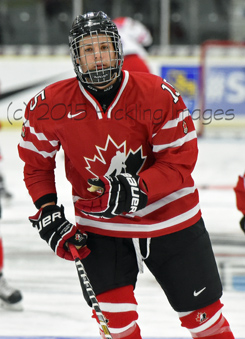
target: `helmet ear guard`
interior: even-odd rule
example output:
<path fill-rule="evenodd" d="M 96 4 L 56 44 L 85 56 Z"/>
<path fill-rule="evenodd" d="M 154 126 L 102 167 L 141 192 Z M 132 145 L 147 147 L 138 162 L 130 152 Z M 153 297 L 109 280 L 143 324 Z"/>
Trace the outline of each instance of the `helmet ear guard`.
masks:
<path fill-rule="evenodd" d="M 90 12 L 84 15 L 79 15 L 74 21 L 69 36 L 69 43 L 71 56 L 75 72 L 81 82 L 96 85 L 104 85 L 111 82 L 114 79 L 120 76 L 123 63 L 123 56 L 121 39 L 118 32 L 117 27 L 111 19 L 103 12 Z M 89 65 L 86 58 L 86 55 L 80 55 L 80 46 L 85 44 L 89 39 L 93 48 L 93 43 L 99 43 L 99 36 L 105 36 L 105 43 L 113 43 L 115 57 L 112 57 L 112 53 L 109 53 L 110 66 L 105 68 L 101 67 L 98 69 Z M 80 62 L 81 57 L 86 61 L 82 70 Z"/>

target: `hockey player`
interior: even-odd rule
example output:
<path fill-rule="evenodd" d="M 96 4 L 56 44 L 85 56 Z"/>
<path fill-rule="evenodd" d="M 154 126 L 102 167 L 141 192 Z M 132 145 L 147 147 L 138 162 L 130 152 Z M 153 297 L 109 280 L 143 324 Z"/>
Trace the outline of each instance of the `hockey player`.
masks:
<path fill-rule="evenodd" d="M 16 311 L 20 311 L 23 309 L 22 300 L 22 295 L 20 291 L 16 289 L 9 285 L 3 274 L 4 258 L 3 241 L 0 233 L 0 307 L 2 307 L 9 310 Z M 1 218 L 1 198 L 0 200 L 0 220 Z M 0 187 L 0 199 L 1 197 L 1 185 Z"/>
<path fill-rule="evenodd" d="M 140 22 L 129 17 L 118 17 L 113 20 L 117 27 L 122 41 L 124 58 L 123 66 L 123 70 L 142 72 L 150 73 L 150 69 L 147 63 L 146 59 L 147 53 L 146 49 L 152 44 L 152 37 L 150 32 L 147 27 Z"/>
<path fill-rule="evenodd" d="M 0 238 L 0 307 L 2 307 L 8 310 L 15 311 L 21 311 L 23 310 L 22 299 L 22 295 L 20 291 L 16 289 L 9 285 L 3 274 L 3 264 L 4 258 L 3 245 L 1 235 Z"/>
<path fill-rule="evenodd" d="M 5 181 L 3 173 L 2 162 L 3 164 L 3 158 L 2 153 L 0 148 L 0 194 L 1 198 L 3 198 L 8 201 L 13 197 L 12 193 L 11 193 L 7 190 Z M 2 124 L 0 120 L 0 131 L 2 128 Z"/>
<path fill-rule="evenodd" d="M 229 325 L 222 313 L 222 287 L 209 237 L 201 215 L 198 193 L 191 175 L 197 159 L 197 138 L 191 117 L 178 92 L 164 80 L 152 74 L 122 71 L 123 59 L 120 37 L 116 26 L 104 12 L 91 12 L 75 18 L 69 37 L 72 60 L 77 77 L 52 84 L 41 91 L 27 105 L 19 150 L 19 154 L 24 163 L 24 180 L 38 212 L 30 220 L 41 236 L 59 257 L 73 260 L 66 243 L 70 242 L 80 247 L 87 236 L 87 246 L 91 253 L 85 257 L 82 246 L 79 252 L 109 327 L 113 338 L 141 339 L 140 329 L 137 323 L 137 304 L 134 294 L 138 272 L 142 270 L 143 260 L 164 291 L 171 305 L 178 314 L 182 326 L 189 330 L 192 338 L 219 339 L 234 339 Z M 54 174 L 56 154 L 62 145 L 65 155 L 66 176 L 72 186 L 72 192 L 75 209 L 76 225 L 72 225 L 65 217 L 64 207 L 58 205 Z M 105 337 L 101 329 L 101 337 Z"/>
<path fill-rule="evenodd" d="M 16 289 L 9 285 L 3 274 L 4 260 L 4 253 L 3 242 L 2 237 L 0 232 L 0 306 L 6 309 L 10 310 L 19 311 L 23 309 L 22 304 L 22 296 L 20 291 Z M 0 151 L 0 220 L 1 218 L 1 200 L 4 199 L 8 201 L 8 200 L 12 198 L 12 195 L 6 188 L 4 177 L 2 173 L 3 173 L 1 166 L 2 164 L 2 155 Z M 1 122 L 0 124 L 0 130 L 1 128 Z"/>

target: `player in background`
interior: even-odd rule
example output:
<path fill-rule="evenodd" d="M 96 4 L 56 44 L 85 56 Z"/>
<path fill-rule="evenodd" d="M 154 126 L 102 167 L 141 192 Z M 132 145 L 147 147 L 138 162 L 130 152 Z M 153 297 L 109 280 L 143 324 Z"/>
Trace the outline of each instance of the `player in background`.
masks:
<path fill-rule="evenodd" d="M 16 311 L 20 311 L 23 309 L 22 302 L 22 295 L 20 291 L 16 289 L 9 285 L 5 278 L 3 274 L 4 260 L 3 240 L 2 239 L 1 232 L 0 234 L 0 307 L 2 307 L 8 310 Z M 1 218 L 1 193 L 2 191 L 1 186 L 1 182 L 0 185 L 0 220 Z"/>
<path fill-rule="evenodd" d="M 0 233 L 0 307 L 2 307 L 8 310 L 15 311 L 23 311 L 22 298 L 23 300 L 22 295 L 20 291 L 10 286 L 4 276 L 3 271 L 4 258 L 3 243 L 2 238 Z"/>
<path fill-rule="evenodd" d="M 13 197 L 12 193 L 11 193 L 7 190 L 4 176 L 3 171 L 3 157 L 0 148 L 0 188 L 1 198 L 6 199 L 4 200 L 9 200 Z M 0 131 L 2 127 L 1 121 L 0 122 Z"/>
<path fill-rule="evenodd" d="M 5 180 L 1 170 L 0 168 L 0 183 L 1 190 L 2 194 L 1 192 L 1 197 L 5 199 L 6 200 L 8 200 L 12 198 L 13 197 L 12 193 L 9 192 L 6 188 Z M 0 166 L 1 168 L 1 153 L 0 155 Z"/>
<path fill-rule="evenodd" d="M 234 189 L 236 197 L 236 202 L 237 208 L 243 215 L 242 219 L 240 221 L 240 226 L 244 233 L 245 233 L 245 173 L 243 176 L 239 176 L 238 179 L 238 181 L 236 186 Z"/>
<path fill-rule="evenodd" d="M 148 54 L 146 49 L 151 45 L 153 40 L 150 32 L 147 27 L 140 22 L 129 17 L 118 17 L 113 20 L 117 27 L 122 41 L 124 57 L 123 70 L 143 72 L 147 72 L 150 73 L 150 68 L 146 60 Z"/>
<path fill-rule="evenodd" d="M 3 242 L 2 237 L 0 231 L 0 306 L 5 308 L 9 310 L 18 310 L 16 311 L 22 310 L 22 296 L 19 290 L 16 289 L 10 286 L 6 280 L 3 274 L 4 260 L 4 255 Z M 0 218 L 1 220 L 2 209 L 1 202 L 2 200 L 9 201 L 12 197 L 12 195 L 6 188 L 2 167 L 2 163 L 3 159 L 0 151 Z M 0 130 L 1 128 L 1 122 L 0 124 Z"/>
<path fill-rule="evenodd" d="M 157 76 L 145 73 L 122 71 L 123 57 L 120 37 L 116 26 L 104 12 L 92 12 L 76 17 L 69 35 L 70 50 L 76 78 L 67 79 L 48 86 L 31 99 L 26 108 L 21 140 L 18 146 L 20 158 L 24 161 L 24 181 L 38 212 L 30 220 L 39 233 L 57 255 L 68 260 L 73 260 L 67 244 L 71 242 L 80 248 L 79 252 L 89 278 L 114 339 L 142 339 L 137 321 L 137 304 L 134 294 L 138 273 L 143 271 L 143 261 L 160 285 L 178 316 L 182 326 L 188 329 L 192 338 L 219 339 L 234 339 L 229 325 L 222 312 L 222 287 L 209 237 L 201 215 L 198 192 L 191 174 L 196 163 L 198 151 L 196 133 L 190 114 L 178 92 L 168 83 Z M 65 217 L 63 205 L 59 207 L 54 175 L 55 157 L 62 145 L 65 155 L 66 175 L 72 186 L 72 194 L 75 210 L 76 225 L 71 224 Z M 84 242 L 91 253 L 84 253 Z M 164 335 L 164 321 L 161 329 Z M 101 336 L 105 337 L 100 328 Z M 98 321 L 94 312 L 93 317 Z"/>

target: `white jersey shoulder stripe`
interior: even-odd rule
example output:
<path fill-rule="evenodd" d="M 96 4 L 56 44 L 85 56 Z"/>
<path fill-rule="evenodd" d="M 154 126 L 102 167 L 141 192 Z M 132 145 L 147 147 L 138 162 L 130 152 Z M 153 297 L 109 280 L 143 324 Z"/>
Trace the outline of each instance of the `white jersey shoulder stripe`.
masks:
<path fill-rule="evenodd" d="M 185 110 L 181 112 L 178 118 L 171 120 L 170 120 L 162 127 L 162 131 L 164 129 L 169 129 L 177 127 L 178 123 L 182 121 L 187 117 L 190 115 L 189 111 L 190 110 L 186 109 Z"/>
<path fill-rule="evenodd" d="M 51 157 L 50 158 L 54 157 L 57 152 L 57 150 L 55 150 L 52 152 L 40 151 L 36 148 L 32 142 L 23 140 L 22 138 L 19 144 L 20 146 L 20 147 L 24 148 L 39 154 L 45 158 Z"/>
<path fill-rule="evenodd" d="M 42 133 L 39 133 L 35 131 L 34 127 L 30 126 L 30 124 L 29 120 L 26 120 L 24 124 L 25 127 L 29 127 L 30 129 L 30 133 L 36 136 L 38 140 L 43 141 L 47 141 L 54 147 L 58 145 L 59 141 L 55 140 L 48 140 L 46 136 Z"/>
<path fill-rule="evenodd" d="M 153 152 L 159 152 L 168 148 L 180 147 L 181 146 L 186 142 L 190 141 L 197 138 L 195 129 L 193 131 L 187 134 L 183 137 L 176 140 L 171 143 L 167 144 L 159 145 L 153 145 Z"/>
<path fill-rule="evenodd" d="M 177 126 L 179 122 L 184 120 L 186 117 L 190 116 L 190 113 L 188 109 L 187 108 L 181 112 L 178 118 L 171 120 L 170 120 L 163 126 L 162 126 L 161 130 L 174 128 L 177 127 Z M 153 138 L 159 133 L 155 133 L 152 135 L 152 139 Z"/>

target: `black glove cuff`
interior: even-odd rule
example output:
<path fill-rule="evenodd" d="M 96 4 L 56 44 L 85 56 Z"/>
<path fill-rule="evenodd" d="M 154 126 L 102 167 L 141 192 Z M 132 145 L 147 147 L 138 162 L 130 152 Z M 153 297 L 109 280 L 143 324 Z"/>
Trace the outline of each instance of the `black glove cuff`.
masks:
<path fill-rule="evenodd" d="M 42 209 L 42 214 L 50 213 L 51 212 L 56 211 L 60 211 L 62 214 L 63 217 L 64 213 L 64 207 L 62 204 L 61 206 L 55 205 L 48 205 L 43 208 Z"/>
<path fill-rule="evenodd" d="M 34 202 L 35 206 L 38 210 L 41 208 L 42 204 L 43 205 L 50 202 L 55 202 L 56 205 L 57 203 L 57 194 L 53 193 L 52 193 L 45 195 L 40 198 Z"/>

